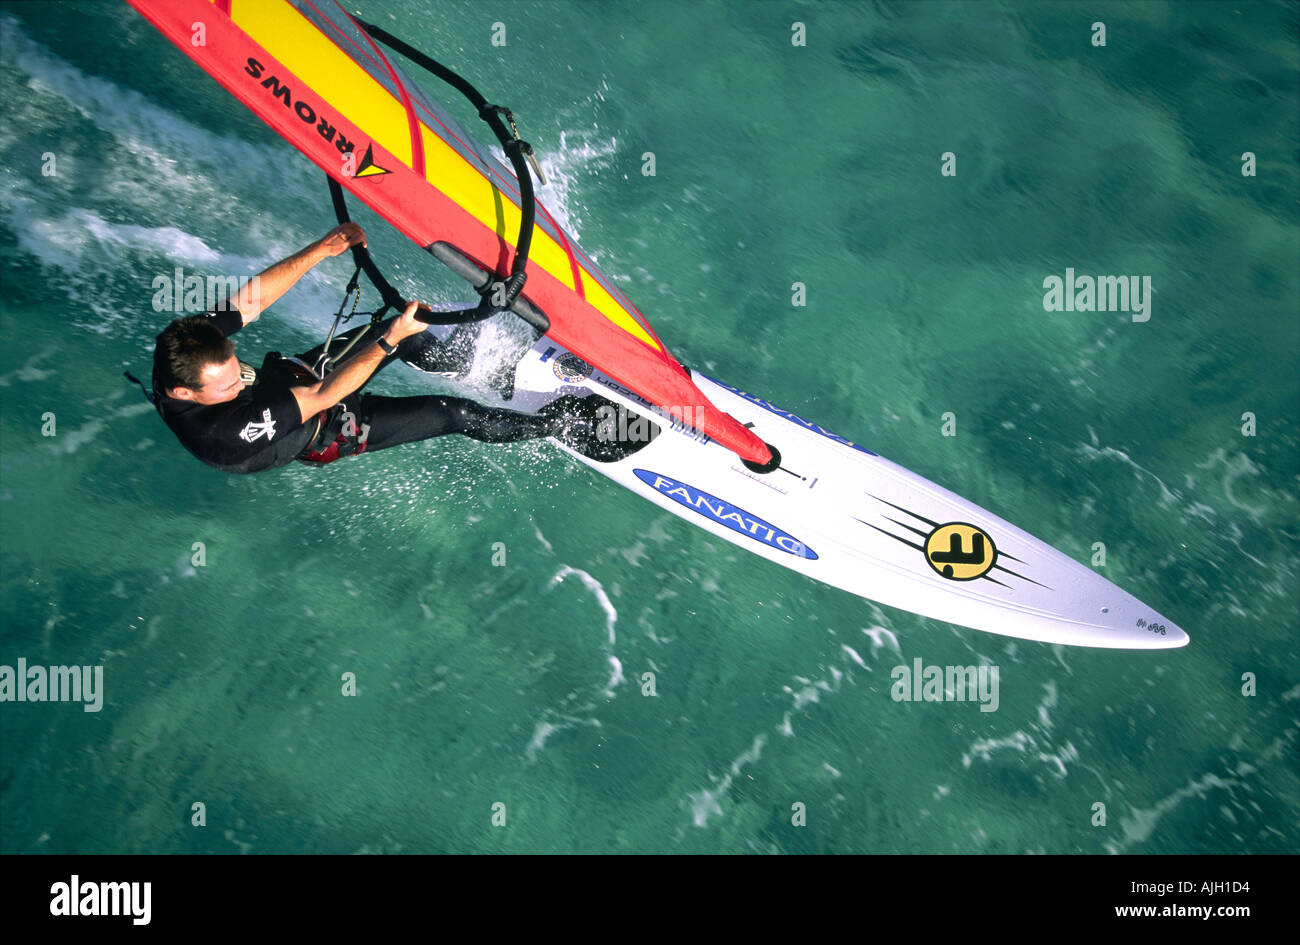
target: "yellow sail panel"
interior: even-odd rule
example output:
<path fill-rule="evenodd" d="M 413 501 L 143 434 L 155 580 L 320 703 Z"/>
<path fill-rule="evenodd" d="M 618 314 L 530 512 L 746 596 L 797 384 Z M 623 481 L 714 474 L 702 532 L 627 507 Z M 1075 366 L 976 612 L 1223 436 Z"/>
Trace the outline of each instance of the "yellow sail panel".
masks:
<path fill-rule="evenodd" d="M 586 300 L 609 320 L 622 329 L 638 338 L 656 350 L 662 350 L 661 346 L 605 289 L 598 280 L 584 270 L 583 286 Z"/>

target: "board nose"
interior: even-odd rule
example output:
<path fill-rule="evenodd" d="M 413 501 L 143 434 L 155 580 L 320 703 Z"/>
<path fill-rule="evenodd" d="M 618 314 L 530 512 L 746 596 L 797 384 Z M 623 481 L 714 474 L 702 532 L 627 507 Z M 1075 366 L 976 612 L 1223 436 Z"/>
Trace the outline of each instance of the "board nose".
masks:
<path fill-rule="evenodd" d="M 1150 610 L 1144 608 L 1146 616 L 1138 619 L 1128 626 L 1126 636 L 1134 648 L 1147 649 L 1173 649 L 1185 646 L 1191 641 L 1189 635 L 1180 627 L 1158 614 L 1152 614 Z"/>
<path fill-rule="evenodd" d="M 1107 581 L 1102 592 L 1096 595 L 1092 604 L 1099 609 L 1093 626 L 1105 632 L 1094 643 L 1084 640 L 1082 645 L 1094 645 L 1127 649 L 1160 650 L 1180 648 L 1189 644 L 1191 638 L 1183 629 L 1136 598 Z"/>
<path fill-rule="evenodd" d="M 1161 635 L 1139 634 L 1135 633 L 1130 636 L 1131 648 L 1159 650 L 1174 649 L 1186 646 L 1190 641 L 1189 635 L 1180 628 L 1175 625 L 1166 624 L 1165 634 Z"/>
<path fill-rule="evenodd" d="M 1179 627 L 1170 623 L 1166 628 L 1166 633 L 1159 648 L 1171 649 L 1186 646 L 1190 641 L 1189 635 Z"/>

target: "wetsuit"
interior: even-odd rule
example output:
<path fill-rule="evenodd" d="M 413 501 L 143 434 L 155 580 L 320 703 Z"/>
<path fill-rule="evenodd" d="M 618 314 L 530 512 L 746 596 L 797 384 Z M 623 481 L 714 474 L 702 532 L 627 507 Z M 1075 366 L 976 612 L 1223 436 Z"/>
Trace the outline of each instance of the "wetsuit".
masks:
<path fill-rule="evenodd" d="M 467 399 L 444 396 L 385 397 L 355 391 L 339 404 L 304 421 L 291 387 L 314 384 L 318 380 L 303 366 L 271 352 L 256 376 L 232 401 L 206 406 L 166 396 L 155 377 L 156 409 L 184 446 L 205 464 L 230 473 L 252 473 L 284 465 L 296 459 L 311 463 L 328 463 L 342 456 L 369 452 L 450 433 L 460 433 L 483 442 L 509 442 L 546 436 L 556 431 L 558 419 L 487 407 Z M 238 310 L 220 310 L 207 314 L 227 338 L 244 327 Z M 370 331 L 348 354 L 348 359 L 359 354 L 381 336 L 387 323 Z M 352 336 L 363 328 L 336 338 L 330 350 L 341 350 Z M 320 346 L 298 359 L 312 366 L 321 350 Z M 393 354 L 382 361 L 375 374 L 398 356 Z"/>

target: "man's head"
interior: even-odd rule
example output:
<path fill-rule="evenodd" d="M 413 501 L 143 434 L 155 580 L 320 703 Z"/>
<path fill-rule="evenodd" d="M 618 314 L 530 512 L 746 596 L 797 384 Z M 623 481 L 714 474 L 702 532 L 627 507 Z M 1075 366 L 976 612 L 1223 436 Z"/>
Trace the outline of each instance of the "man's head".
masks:
<path fill-rule="evenodd" d="M 174 321 L 158 336 L 154 359 L 154 378 L 159 389 L 168 396 L 207 405 L 224 403 L 234 399 L 244 388 L 234 346 L 209 319 L 203 316 L 193 316 Z"/>

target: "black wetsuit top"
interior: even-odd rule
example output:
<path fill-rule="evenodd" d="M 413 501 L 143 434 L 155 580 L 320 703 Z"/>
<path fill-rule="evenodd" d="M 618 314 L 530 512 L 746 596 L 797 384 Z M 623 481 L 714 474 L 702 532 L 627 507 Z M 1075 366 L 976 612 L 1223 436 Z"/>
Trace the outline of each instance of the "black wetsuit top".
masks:
<path fill-rule="evenodd" d="M 207 465 L 229 473 L 254 473 L 289 463 L 300 456 L 312 441 L 320 427 L 316 415 L 303 422 L 298 403 L 289 388 L 312 381 L 285 369 L 276 369 L 283 359 L 269 354 L 254 383 L 246 387 L 231 401 L 210 406 L 168 397 L 160 388 L 156 376 L 154 382 L 157 410 L 187 450 Z M 219 310 L 206 314 L 227 338 L 244 327 L 238 310 Z"/>

